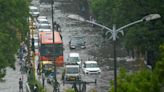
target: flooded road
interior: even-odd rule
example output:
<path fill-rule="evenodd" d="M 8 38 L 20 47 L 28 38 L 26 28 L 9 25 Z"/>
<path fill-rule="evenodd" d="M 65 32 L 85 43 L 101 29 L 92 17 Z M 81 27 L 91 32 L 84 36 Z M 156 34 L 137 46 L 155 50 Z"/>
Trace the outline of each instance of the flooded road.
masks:
<path fill-rule="evenodd" d="M 100 34 L 102 30 L 96 30 L 95 28 L 91 28 L 93 27 L 89 24 L 85 23 L 80 23 L 82 22 L 72 20 L 67 17 L 70 14 L 80 14 L 79 1 L 75 0 L 59 0 L 54 2 L 54 21 L 56 21 L 61 27 L 64 44 L 64 59 L 66 60 L 70 52 L 75 52 L 79 53 L 81 58 L 82 58 L 82 61 L 85 61 L 93 57 L 90 53 L 92 51 L 96 51 L 97 47 L 98 49 L 99 42 L 103 39 Z M 97 92 L 107 92 L 107 91 L 109 87 L 109 80 L 112 79 L 113 74 L 112 71 L 108 71 L 107 69 L 101 67 L 102 71 L 101 75 L 97 78 L 97 85 L 93 84 L 95 83 L 89 84 L 87 84 L 87 92 L 88 92 L 93 89 L 97 90 Z M 81 36 L 85 38 L 86 44 L 86 49 L 80 49 L 70 50 L 69 47 L 69 41 L 72 36 Z M 46 16 L 48 16 L 48 20 L 52 23 L 51 20 L 51 5 L 43 4 L 38 5 L 37 1 L 34 1 L 34 4 L 40 8 L 40 14 Z M 73 86 L 68 84 L 67 84 L 63 86 L 62 82 L 60 81 L 61 77 L 62 68 L 61 68 L 57 70 L 59 72 L 58 77 L 58 81 L 59 81 L 61 86 L 60 87 L 61 92 L 64 92 L 65 89 L 70 88 Z M 52 91 L 53 87 L 48 84 L 46 84 L 50 86 L 47 86 L 47 87 L 49 91 Z M 94 59 L 95 58 L 91 59 L 94 60 Z M 92 79 L 91 76 L 90 78 Z"/>
<path fill-rule="evenodd" d="M 85 4 L 80 2 L 82 0 L 55 0 L 54 5 L 54 21 L 56 21 L 61 27 L 64 44 L 64 60 L 66 61 L 67 57 L 70 52 L 75 52 L 79 53 L 81 58 L 82 58 L 82 62 L 83 62 L 89 59 L 97 61 L 100 67 L 102 72 L 99 76 L 89 76 L 89 80 L 97 79 L 97 84 L 93 83 L 89 84 L 86 85 L 87 91 L 85 92 L 93 92 L 93 90 L 96 90 L 96 92 L 107 92 L 111 88 L 110 81 L 113 80 L 113 51 L 112 41 L 103 38 L 102 35 L 103 32 L 101 28 L 96 27 L 92 28 L 91 24 L 83 23 L 79 21 L 72 20 L 67 17 L 67 15 L 72 14 L 77 14 L 83 16 L 83 17 L 88 19 L 89 16 L 88 11 L 86 6 Z M 18 92 L 18 79 L 23 76 L 22 75 L 20 72 L 20 67 L 16 62 L 16 70 L 12 70 L 11 68 L 7 68 L 6 71 L 7 73 L 4 79 L 7 81 L 5 81 L 0 83 L 0 92 Z M 125 67 L 129 70 L 136 70 L 138 67 L 138 62 L 126 62 L 126 58 L 127 54 L 122 46 L 118 46 L 117 49 L 117 56 L 118 70 L 120 66 L 124 66 Z M 82 36 L 85 38 L 86 44 L 86 49 L 80 49 L 70 50 L 69 47 L 69 40 L 74 36 Z M 33 4 L 38 7 L 40 11 L 40 15 L 42 15 L 47 16 L 50 23 L 52 22 L 51 19 L 52 19 L 51 14 L 51 5 L 42 3 L 41 5 L 38 0 L 33 0 Z M 60 92 L 65 92 L 65 90 L 72 87 L 72 85 L 70 84 L 63 85 L 63 83 L 61 80 L 61 76 L 63 69 L 64 68 L 57 68 L 57 80 L 59 81 L 60 85 Z M 52 85 L 46 83 L 45 86 L 47 90 L 47 92 L 51 92 L 54 90 L 53 89 Z M 27 79 L 25 77 L 24 79 L 24 83 L 26 83 Z M 82 7 L 85 7 L 85 11 L 82 11 Z M 36 60 L 38 60 L 38 57 L 36 57 Z M 117 45 L 119 45 L 118 42 Z M 82 76 L 84 76 L 83 73 Z"/>
<path fill-rule="evenodd" d="M 88 18 L 88 14 L 85 15 L 87 16 L 83 15 L 89 11 L 90 10 L 86 10 L 85 13 L 82 10 L 81 12 L 81 7 L 86 5 L 81 4 L 80 1 L 81 0 L 55 0 L 53 7 L 54 7 L 54 21 L 56 21 L 61 27 L 62 34 L 63 38 L 64 46 L 64 60 L 66 61 L 67 58 L 69 53 L 71 52 L 75 52 L 79 53 L 81 58 L 82 58 L 82 62 L 83 62 L 89 59 L 92 60 L 96 60 L 98 63 L 102 71 L 100 75 L 100 76 L 97 77 L 97 84 L 95 85 L 94 83 L 90 84 L 87 84 L 87 92 L 91 92 L 89 91 L 93 89 L 97 92 L 107 92 L 110 88 L 110 80 L 113 80 L 113 60 L 112 56 L 113 52 L 112 42 L 108 39 L 103 39 L 102 35 L 103 31 L 102 32 L 101 28 L 95 27 L 94 28 L 90 25 L 92 24 L 83 23 L 79 21 L 72 20 L 67 17 L 70 14 L 77 14 L 82 16 L 86 18 Z M 86 44 L 86 49 L 80 49 L 70 50 L 69 47 L 69 42 L 72 36 L 82 36 L 85 38 Z M 35 0 L 33 2 L 34 6 L 35 4 L 40 10 L 40 15 L 48 16 L 47 17 L 51 24 L 52 22 L 51 9 L 51 5 L 49 4 L 45 4 L 43 3 L 39 4 L 39 1 Z M 119 54 L 117 59 L 118 61 L 118 66 L 122 66 L 123 65 L 128 66 L 128 64 L 126 62 L 124 57 L 128 54 L 123 50 L 122 51 L 122 47 L 117 47 L 118 52 L 117 54 L 123 53 L 120 56 Z M 61 73 L 63 69 L 64 68 L 59 68 L 57 69 L 58 73 L 58 80 L 61 86 L 60 87 L 60 91 L 63 92 L 68 88 L 72 88 L 70 87 L 73 86 L 68 84 L 63 86 L 61 79 Z M 52 88 L 53 89 L 51 85 L 47 84 L 48 92 L 52 92 Z M 93 78 L 91 77 L 90 77 L 91 79 Z M 120 57 L 122 56 L 123 58 Z"/>

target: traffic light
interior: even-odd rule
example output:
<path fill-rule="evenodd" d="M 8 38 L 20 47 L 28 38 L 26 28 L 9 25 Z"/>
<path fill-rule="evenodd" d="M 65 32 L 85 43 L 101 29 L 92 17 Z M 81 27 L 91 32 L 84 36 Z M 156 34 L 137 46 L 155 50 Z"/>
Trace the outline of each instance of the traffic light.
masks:
<path fill-rule="evenodd" d="M 34 38 L 32 38 L 32 51 L 35 52 L 34 40 Z"/>

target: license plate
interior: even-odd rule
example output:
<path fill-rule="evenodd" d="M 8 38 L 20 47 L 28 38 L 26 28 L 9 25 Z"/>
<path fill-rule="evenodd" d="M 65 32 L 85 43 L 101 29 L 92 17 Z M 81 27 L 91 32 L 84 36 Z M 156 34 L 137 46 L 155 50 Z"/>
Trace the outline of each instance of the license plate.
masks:
<path fill-rule="evenodd" d="M 71 77 L 70 80 L 75 80 L 75 78 Z"/>

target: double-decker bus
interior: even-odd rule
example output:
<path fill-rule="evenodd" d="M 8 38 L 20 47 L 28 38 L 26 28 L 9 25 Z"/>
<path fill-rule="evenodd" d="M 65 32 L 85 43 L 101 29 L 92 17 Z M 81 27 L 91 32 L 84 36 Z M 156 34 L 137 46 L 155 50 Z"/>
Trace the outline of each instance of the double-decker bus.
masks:
<path fill-rule="evenodd" d="M 40 61 L 51 61 L 55 62 L 57 67 L 62 67 L 64 65 L 63 50 L 63 43 L 61 35 L 59 32 L 54 32 L 54 43 L 53 40 L 53 32 L 46 32 L 42 31 L 44 32 L 39 32 L 39 36 L 40 48 L 39 46 L 40 58 L 39 57 Z"/>

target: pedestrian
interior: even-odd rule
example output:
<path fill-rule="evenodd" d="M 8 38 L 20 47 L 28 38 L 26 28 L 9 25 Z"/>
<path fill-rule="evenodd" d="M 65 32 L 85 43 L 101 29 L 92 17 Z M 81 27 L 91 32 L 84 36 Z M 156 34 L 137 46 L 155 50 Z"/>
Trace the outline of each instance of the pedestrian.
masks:
<path fill-rule="evenodd" d="M 74 88 L 74 91 L 77 92 L 78 92 L 78 90 L 76 84 L 77 83 L 73 83 L 72 88 Z"/>
<path fill-rule="evenodd" d="M 86 92 L 86 82 L 84 82 L 82 88 L 82 92 Z"/>
<path fill-rule="evenodd" d="M 27 66 L 27 73 L 29 76 L 30 72 L 30 63 L 28 61 Z"/>
<path fill-rule="evenodd" d="M 58 81 L 56 80 L 57 79 L 53 80 L 53 92 L 57 92 L 55 91 L 59 92 L 60 90 L 59 89 L 60 85 Z"/>
<path fill-rule="evenodd" d="M 56 31 L 61 32 L 61 28 L 59 24 L 56 24 Z"/>
<path fill-rule="evenodd" d="M 55 20 L 53 23 L 54 30 L 55 29 L 56 29 L 57 24 Z"/>
<path fill-rule="evenodd" d="M 62 35 L 60 34 L 61 39 L 63 39 Z"/>
<path fill-rule="evenodd" d="M 57 21 L 54 21 L 53 23 L 53 25 L 55 30 L 59 32 L 61 32 L 61 28 L 59 24 L 55 22 Z"/>
<path fill-rule="evenodd" d="M 19 78 L 19 92 L 23 92 L 23 82 L 21 78 Z"/>
<path fill-rule="evenodd" d="M 45 82 L 45 73 L 42 73 L 42 84 L 44 88 Z"/>
<path fill-rule="evenodd" d="M 20 49 L 19 56 L 19 65 L 23 64 L 22 63 L 23 57 L 23 53 Z"/>
<path fill-rule="evenodd" d="M 40 63 L 38 63 L 37 70 L 38 75 L 40 75 Z"/>

